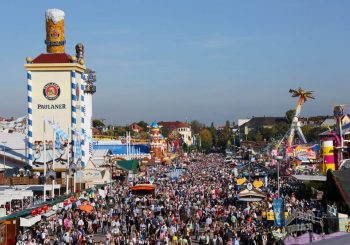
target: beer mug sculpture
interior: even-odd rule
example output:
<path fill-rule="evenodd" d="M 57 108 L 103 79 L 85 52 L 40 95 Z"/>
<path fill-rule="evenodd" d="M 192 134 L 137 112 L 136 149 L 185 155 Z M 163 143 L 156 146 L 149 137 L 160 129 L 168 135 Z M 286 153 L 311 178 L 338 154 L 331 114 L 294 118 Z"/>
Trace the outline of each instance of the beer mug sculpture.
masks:
<path fill-rule="evenodd" d="M 64 27 L 64 15 L 65 15 L 63 11 L 58 9 L 48 9 L 45 14 L 46 18 L 46 38 L 45 43 L 47 46 L 47 52 L 50 53 L 64 53 L 65 51 L 64 44 L 65 46 Z"/>

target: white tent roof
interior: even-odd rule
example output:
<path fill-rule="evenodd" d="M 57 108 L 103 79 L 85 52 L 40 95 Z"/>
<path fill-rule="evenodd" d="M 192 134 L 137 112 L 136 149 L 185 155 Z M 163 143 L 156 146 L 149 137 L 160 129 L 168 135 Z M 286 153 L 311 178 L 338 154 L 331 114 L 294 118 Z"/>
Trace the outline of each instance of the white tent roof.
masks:
<path fill-rule="evenodd" d="M 30 227 L 34 225 L 36 223 L 40 221 L 41 221 L 41 215 L 37 215 L 32 217 L 30 216 L 29 216 L 25 218 L 20 218 L 20 226 L 25 227 Z"/>
<path fill-rule="evenodd" d="M 92 157 L 95 158 L 102 158 L 108 156 L 110 152 L 110 150 L 106 149 L 96 149 L 98 150 L 94 150 L 93 153 Z"/>
<path fill-rule="evenodd" d="M 21 133 L 15 132 L 11 133 L 5 132 L 0 132 L 0 146 L 1 156 L 3 153 L 3 148 L 5 145 L 5 155 L 12 158 L 23 162 L 24 164 L 26 161 L 26 135 Z"/>

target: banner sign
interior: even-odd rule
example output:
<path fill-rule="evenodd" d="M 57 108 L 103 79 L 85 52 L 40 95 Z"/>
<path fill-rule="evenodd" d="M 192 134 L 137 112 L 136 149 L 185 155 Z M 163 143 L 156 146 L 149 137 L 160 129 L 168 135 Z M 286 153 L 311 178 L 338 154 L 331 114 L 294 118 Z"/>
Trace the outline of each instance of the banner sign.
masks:
<path fill-rule="evenodd" d="M 275 219 L 274 214 L 274 212 L 267 212 L 267 218 L 266 219 L 270 221 L 273 221 Z M 285 218 L 288 218 L 289 213 L 287 212 L 283 213 L 285 214 Z"/>
<path fill-rule="evenodd" d="M 297 146 L 293 146 L 295 154 L 298 160 L 303 161 L 315 160 L 316 159 L 317 151 L 319 150 L 319 146 L 317 145 L 310 146 L 304 145 L 295 145 Z"/>
<path fill-rule="evenodd" d="M 108 207 L 110 208 L 114 208 L 115 204 L 115 198 L 111 197 L 108 197 L 107 202 Z"/>
<path fill-rule="evenodd" d="M 273 210 L 275 215 L 274 216 L 275 226 L 279 226 L 280 227 L 285 226 L 284 203 L 283 199 L 279 198 L 273 200 Z"/>

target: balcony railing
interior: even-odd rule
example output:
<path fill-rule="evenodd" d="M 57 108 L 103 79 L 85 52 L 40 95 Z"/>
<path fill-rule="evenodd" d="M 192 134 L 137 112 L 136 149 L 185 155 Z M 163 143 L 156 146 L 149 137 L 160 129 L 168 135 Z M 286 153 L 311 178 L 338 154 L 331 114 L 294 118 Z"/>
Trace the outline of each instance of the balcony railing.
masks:
<path fill-rule="evenodd" d="M 33 178 L 26 176 L 24 177 L 10 177 L 0 178 L 0 186 L 3 185 L 38 185 L 43 184 L 40 180 L 39 178 Z M 59 178 L 55 179 L 55 184 L 58 184 L 62 186 L 66 186 L 66 179 L 62 178 Z M 46 184 L 52 184 L 52 179 L 47 179 Z M 72 180 L 69 181 L 72 182 Z"/>

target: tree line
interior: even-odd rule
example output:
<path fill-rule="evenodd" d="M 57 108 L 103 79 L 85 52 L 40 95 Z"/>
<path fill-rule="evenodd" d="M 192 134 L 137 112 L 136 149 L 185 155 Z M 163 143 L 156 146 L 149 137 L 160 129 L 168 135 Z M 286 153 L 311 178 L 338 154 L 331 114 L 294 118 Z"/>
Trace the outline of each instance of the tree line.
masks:
<path fill-rule="evenodd" d="M 279 141 L 289 131 L 291 123 L 295 114 L 295 109 L 290 109 L 285 114 L 286 121 L 277 123 L 271 127 L 260 127 L 253 131 L 250 131 L 246 136 L 234 122 L 232 123 L 227 119 L 224 127 L 215 127 L 213 122 L 210 126 L 208 126 L 196 120 L 191 122 L 192 131 L 197 140 L 196 141 L 196 148 L 207 152 L 212 151 L 222 151 L 234 145 L 239 147 L 241 141 L 254 141 L 267 143 L 273 141 Z M 320 126 L 320 122 L 327 117 L 313 117 L 313 120 L 318 118 L 318 123 L 314 125 L 306 125 L 302 126 L 302 130 L 307 141 L 310 142 L 317 142 L 319 138 L 319 134 L 328 130 L 330 128 Z"/>
<path fill-rule="evenodd" d="M 196 120 L 190 122 L 193 137 L 196 139 L 194 145 L 190 147 L 185 145 L 186 150 L 200 150 L 208 152 L 215 151 L 222 151 L 233 146 L 240 146 L 240 141 L 246 141 L 269 142 L 279 140 L 288 132 L 291 123 L 295 114 L 295 110 L 288 110 L 285 114 L 286 122 L 279 122 L 270 127 L 259 127 L 245 135 L 245 132 L 238 127 L 234 122 L 227 120 L 224 126 L 219 127 L 215 127 L 214 123 L 207 125 Z M 106 129 L 106 126 L 102 120 L 94 119 L 93 122 L 93 127 L 102 130 L 104 127 L 102 134 L 113 136 L 125 136 L 127 131 L 131 131 L 132 137 L 142 139 L 148 139 L 148 125 L 146 122 L 142 121 L 135 123 L 142 128 L 142 131 L 137 133 L 130 130 L 129 126 L 111 126 Z M 318 135 L 323 132 L 329 130 L 329 128 L 319 126 L 320 123 L 313 125 L 308 125 L 302 126 L 302 130 L 308 142 L 314 142 L 318 140 Z M 166 128 L 162 128 L 161 131 L 164 137 L 169 137 L 170 132 Z M 326 117 L 314 117 L 311 119 L 321 121 Z"/>

